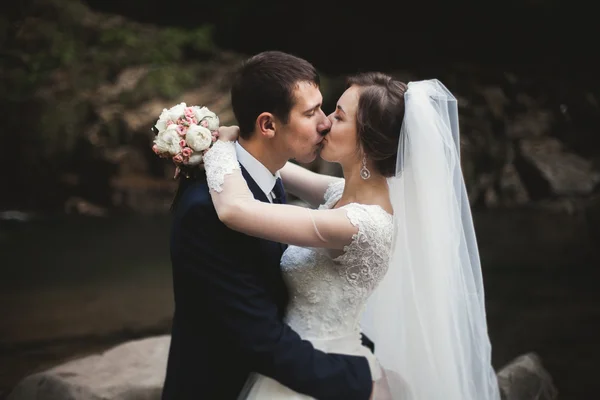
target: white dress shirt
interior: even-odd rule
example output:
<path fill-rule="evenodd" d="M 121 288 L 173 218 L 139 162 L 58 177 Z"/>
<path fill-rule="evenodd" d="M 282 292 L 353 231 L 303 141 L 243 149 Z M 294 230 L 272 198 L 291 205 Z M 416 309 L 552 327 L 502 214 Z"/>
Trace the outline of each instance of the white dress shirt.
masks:
<path fill-rule="evenodd" d="M 276 183 L 276 180 L 281 176 L 278 170 L 274 176 L 260 161 L 259 161 L 254 157 L 237 142 L 236 143 L 236 152 L 239 163 L 243 166 L 259 187 L 265 194 L 270 202 L 272 203 L 274 198 L 273 189 Z"/>

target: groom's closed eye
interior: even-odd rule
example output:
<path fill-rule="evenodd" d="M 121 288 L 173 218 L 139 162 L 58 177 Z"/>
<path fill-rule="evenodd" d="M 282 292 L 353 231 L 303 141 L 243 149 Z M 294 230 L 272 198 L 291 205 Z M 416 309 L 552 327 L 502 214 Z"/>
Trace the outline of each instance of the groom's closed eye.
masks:
<path fill-rule="evenodd" d="M 316 105 L 307 110 L 306 110 L 304 114 L 308 116 L 314 116 L 318 109 L 319 110 L 321 106 L 321 103 L 320 103 Z"/>

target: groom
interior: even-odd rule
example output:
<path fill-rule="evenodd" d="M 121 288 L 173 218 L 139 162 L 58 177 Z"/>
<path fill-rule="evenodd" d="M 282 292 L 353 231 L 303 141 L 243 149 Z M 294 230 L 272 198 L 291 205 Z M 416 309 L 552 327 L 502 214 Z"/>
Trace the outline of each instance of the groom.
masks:
<path fill-rule="evenodd" d="M 204 174 L 200 172 L 195 180 L 183 178 L 174 208 L 171 242 L 175 309 L 166 378 L 162 396 L 162 400 L 199 399 L 236 399 L 251 372 L 256 372 L 270 377 L 296 391 L 318 399 L 365 400 L 371 396 L 373 384 L 367 360 L 363 357 L 323 353 L 301 338 L 282 320 L 289 297 L 280 270 L 280 261 L 285 245 L 248 236 L 229 229 L 220 222 L 213 206 Z M 234 80 L 231 92 L 233 110 L 241 131 L 237 152 L 243 175 L 256 199 L 266 202 L 285 202 L 285 195 L 277 172 L 290 158 L 306 164 L 315 159 L 322 137 L 332 126 L 321 109 L 322 98 L 319 88 L 319 77 L 314 67 L 304 60 L 282 52 L 264 52 L 250 58 L 240 68 Z"/>

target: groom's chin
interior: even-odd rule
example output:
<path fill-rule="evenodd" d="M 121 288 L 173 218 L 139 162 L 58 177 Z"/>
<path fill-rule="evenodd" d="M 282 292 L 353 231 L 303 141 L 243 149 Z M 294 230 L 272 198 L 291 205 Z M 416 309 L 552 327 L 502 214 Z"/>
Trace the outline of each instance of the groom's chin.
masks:
<path fill-rule="evenodd" d="M 301 159 L 295 159 L 301 164 L 311 164 L 317 159 L 316 155 L 313 157 L 305 157 Z"/>
<path fill-rule="evenodd" d="M 313 153 L 308 154 L 304 155 L 301 157 L 297 157 L 294 159 L 300 163 L 307 164 L 314 162 L 316 160 L 318 153 L 316 149 Z"/>

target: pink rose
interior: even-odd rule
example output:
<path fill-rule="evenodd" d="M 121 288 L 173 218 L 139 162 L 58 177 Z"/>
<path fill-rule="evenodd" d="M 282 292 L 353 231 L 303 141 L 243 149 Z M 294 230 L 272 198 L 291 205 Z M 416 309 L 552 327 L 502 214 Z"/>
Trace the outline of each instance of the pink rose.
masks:
<path fill-rule="evenodd" d="M 180 146 L 183 148 L 185 148 L 187 144 L 186 145 L 186 141 L 182 139 L 180 142 Z"/>
<path fill-rule="evenodd" d="M 157 145 L 155 143 L 152 147 L 153 152 L 158 155 L 160 155 L 160 152 Z"/>
<path fill-rule="evenodd" d="M 200 124 L 202 126 L 206 128 L 208 128 L 208 121 L 205 119 L 201 121 Z"/>
<path fill-rule="evenodd" d="M 173 156 L 173 162 L 177 164 L 179 164 L 183 163 L 183 158 L 181 154 L 180 154 Z"/>
<path fill-rule="evenodd" d="M 195 115 L 194 110 L 190 107 L 186 107 L 184 111 L 184 115 L 187 117 L 193 117 Z"/>
<path fill-rule="evenodd" d="M 180 136 L 185 137 L 187 132 L 187 127 L 183 125 L 177 125 L 177 130 Z"/>
<path fill-rule="evenodd" d="M 182 150 L 182 155 L 185 157 L 190 157 L 193 152 L 193 150 L 191 148 L 187 147 Z"/>

